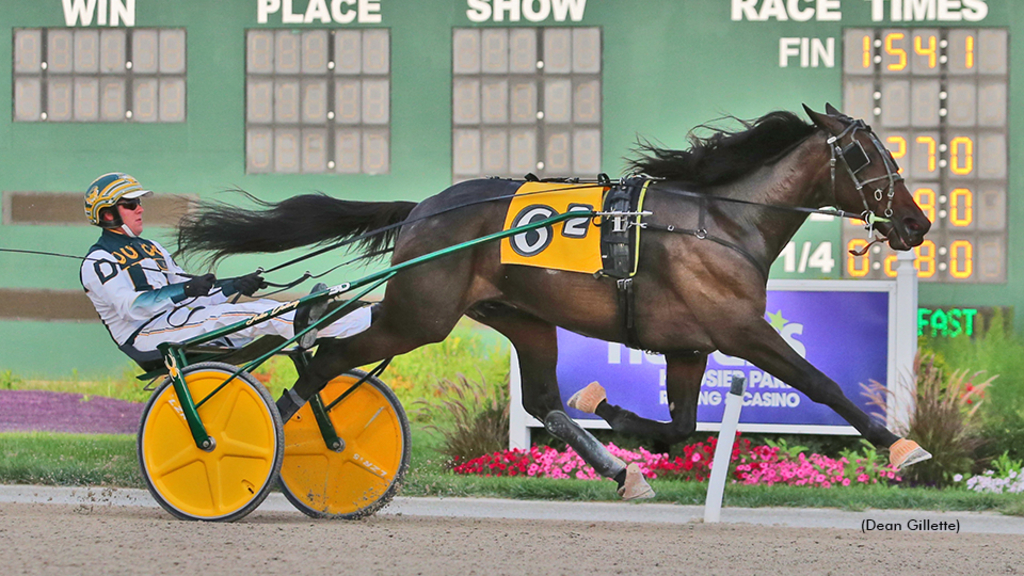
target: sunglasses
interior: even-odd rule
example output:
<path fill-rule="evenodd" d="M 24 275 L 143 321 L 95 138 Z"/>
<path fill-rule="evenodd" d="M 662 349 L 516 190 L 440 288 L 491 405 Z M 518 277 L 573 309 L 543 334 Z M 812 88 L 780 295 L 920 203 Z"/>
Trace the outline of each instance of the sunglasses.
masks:
<path fill-rule="evenodd" d="M 117 202 L 116 205 L 125 208 L 126 210 L 133 211 L 137 209 L 141 204 L 141 199 L 126 199 Z"/>

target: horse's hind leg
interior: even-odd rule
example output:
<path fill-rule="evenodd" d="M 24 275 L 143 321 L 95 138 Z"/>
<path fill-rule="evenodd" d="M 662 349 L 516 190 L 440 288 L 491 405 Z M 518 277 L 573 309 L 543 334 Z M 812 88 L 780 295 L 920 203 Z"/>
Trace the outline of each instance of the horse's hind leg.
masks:
<path fill-rule="evenodd" d="M 461 316 L 457 301 L 434 301 L 424 305 L 423 300 L 411 301 L 392 295 L 397 291 L 389 289 L 388 295 L 375 313 L 371 326 L 364 331 L 344 339 L 325 338 L 318 341 L 318 348 L 312 360 L 301 374 L 291 390 L 287 390 L 278 402 L 278 408 L 285 422 L 310 398 L 318 392 L 334 377 L 356 367 L 406 353 L 421 346 L 443 340 L 452 330 Z"/>
<path fill-rule="evenodd" d="M 667 452 L 670 446 L 683 440 L 692 434 L 696 428 L 697 402 L 707 360 L 707 354 L 688 352 L 666 353 L 666 386 L 671 422 L 662 422 L 643 418 L 632 412 L 612 404 L 605 399 L 597 403 L 594 413 L 606 420 L 616 432 L 633 435 L 653 441 L 653 450 L 660 452 Z M 595 383 L 589 386 L 600 386 Z"/>
<path fill-rule="evenodd" d="M 518 356 L 521 374 L 523 404 L 527 412 L 543 422 L 547 431 L 568 444 L 592 467 L 601 475 L 615 480 L 624 499 L 648 498 L 654 495 L 636 464 L 628 466 L 612 454 L 591 434 L 576 423 L 564 412 L 559 393 L 556 374 L 557 356 L 556 326 L 505 305 L 494 303 L 482 303 L 468 311 L 469 316 L 496 329 L 511 341 Z"/>

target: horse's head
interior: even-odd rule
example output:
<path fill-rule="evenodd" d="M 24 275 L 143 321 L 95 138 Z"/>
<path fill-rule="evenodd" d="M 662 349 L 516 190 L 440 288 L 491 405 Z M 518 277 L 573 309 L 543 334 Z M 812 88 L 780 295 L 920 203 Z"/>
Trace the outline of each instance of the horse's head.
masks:
<path fill-rule="evenodd" d="M 842 114 L 828 103 L 825 114 L 816 113 L 804 105 L 805 110 L 816 125 L 831 135 L 827 140 L 833 164 L 831 188 L 837 207 L 846 211 L 862 213 L 864 219 L 875 219 L 874 228 L 885 235 L 890 246 L 897 250 L 907 250 L 922 243 L 924 236 L 930 228 L 930 222 L 913 199 L 900 174 L 896 161 L 874 133 L 862 120 L 856 120 Z"/>

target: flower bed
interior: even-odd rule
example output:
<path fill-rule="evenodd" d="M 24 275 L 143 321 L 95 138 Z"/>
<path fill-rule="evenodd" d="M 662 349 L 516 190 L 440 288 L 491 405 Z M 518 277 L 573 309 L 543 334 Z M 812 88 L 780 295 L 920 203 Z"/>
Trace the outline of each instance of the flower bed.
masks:
<path fill-rule="evenodd" d="M 890 483 L 901 481 L 894 468 L 879 464 L 876 454 L 845 453 L 838 460 L 817 454 L 793 454 L 776 446 L 753 446 L 749 440 L 741 438 L 734 444 L 731 461 L 735 466 L 731 475 L 733 482 L 743 484 L 813 486 L 827 488 L 838 485 Z M 525 450 L 503 450 L 454 465 L 453 471 L 458 474 L 489 476 L 519 476 L 595 480 L 600 478 L 571 447 L 562 452 L 547 446 L 535 447 Z M 627 463 L 637 463 L 647 478 L 660 478 L 702 482 L 708 480 L 717 439 L 710 437 L 705 441 L 685 446 L 683 455 L 674 457 L 649 452 L 641 448 L 633 452 L 608 443 L 609 452 Z"/>
<path fill-rule="evenodd" d="M 1024 462 L 1011 459 L 1007 452 L 991 462 L 992 468 L 981 474 L 967 478 L 960 474 L 956 474 L 953 478 L 955 483 L 962 483 L 968 489 L 976 492 L 1024 494 Z"/>

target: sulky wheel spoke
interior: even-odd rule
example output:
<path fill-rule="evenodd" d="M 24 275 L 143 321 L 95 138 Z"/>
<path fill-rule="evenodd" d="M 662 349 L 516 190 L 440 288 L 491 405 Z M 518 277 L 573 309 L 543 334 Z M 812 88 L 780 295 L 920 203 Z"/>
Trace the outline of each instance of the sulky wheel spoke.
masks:
<path fill-rule="evenodd" d="M 374 425 L 378 424 L 381 418 L 386 418 L 386 406 L 380 406 L 376 410 L 370 411 L 366 414 L 365 420 L 355 420 L 351 414 L 345 414 L 344 418 L 334 417 L 332 420 L 339 434 L 343 434 L 347 443 L 350 437 L 355 440 L 359 439 L 371 429 Z"/>
<path fill-rule="evenodd" d="M 286 443 L 285 452 L 286 456 L 318 456 L 323 454 L 326 448 L 324 440 L 321 435 L 316 435 L 297 442 Z"/>
<path fill-rule="evenodd" d="M 151 473 L 152 477 L 161 478 L 193 463 L 201 459 L 201 453 L 189 437 L 189 443 L 184 448 L 174 455 L 155 466 Z"/>
<path fill-rule="evenodd" d="M 223 484 L 221 480 L 221 468 L 219 458 L 206 458 L 204 462 L 208 487 L 214 510 L 220 511 L 224 498 L 222 492 Z"/>
<path fill-rule="evenodd" d="M 260 446 L 223 436 L 217 449 L 221 452 L 221 457 L 227 456 L 265 460 L 271 459 L 273 455 L 273 448 L 270 446 Z"/>
<path fill-rule="evenodd" d="M 220 431 L 225 430 L 235 408 L 242 391 L 242 386 L 233 386 L 229 384 L 229 388 L 218 393 L 219 394 L 227 394 L 216 414 L 212 415 L 210 420 L 212 429 Z"/>

